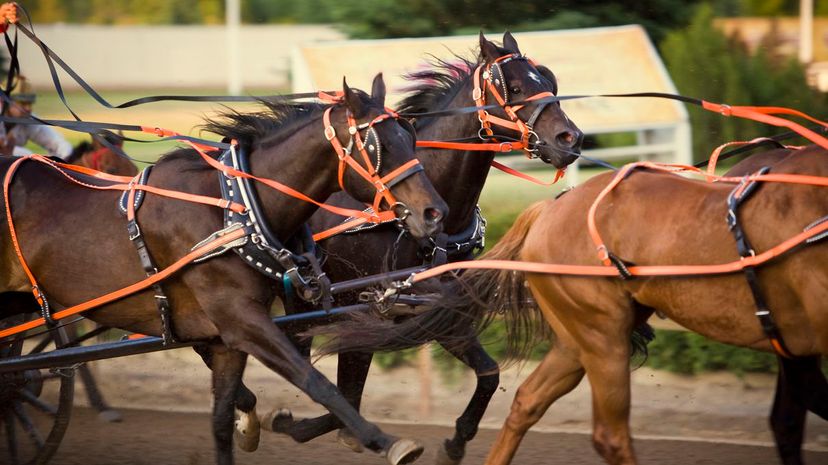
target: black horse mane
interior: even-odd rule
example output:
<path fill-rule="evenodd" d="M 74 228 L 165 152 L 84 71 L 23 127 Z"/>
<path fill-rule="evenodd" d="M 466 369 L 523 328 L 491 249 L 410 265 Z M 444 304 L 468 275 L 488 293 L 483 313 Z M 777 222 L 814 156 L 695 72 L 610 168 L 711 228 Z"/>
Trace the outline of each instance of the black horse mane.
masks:
<path fill-rule="evenodd" d="M 303 123 L 310 117 L 323 111 L 328 105 L 313 102 L 289 103 L 260 100 L 260 104 L 265 108 L 257 112 L 243 113 L 229 108 L 215 117 L 206 119 L 205 123 L 201 126 L 202 129 L 229 139 L 234 139 L 244 146 L 252 147 L 272 138 L 277 138 L 282 133 L 292 133 L 295 125 Z"/>
<path fill-rule="evenodd" d="M 214 117 L 206 118 L 200 129 L 217 135 L 229 140 L 236 140 L 241 145 L 249 149 L 259 145 L 269 145 L 281 135 L 292 133 L 296 126 L 307 121 L 309 117 L 317 114 L 324 110 L 328 105 L 313 102 L 291 103 L 260 100 L 259 102 L 264 108 L 258 111 L 245 113 L 229 108 Z M 171 151 L 161 158 L 166 161 L 183 158 L 192 159 L 199 158 L 195 150 L 188 148 L 182 148 Z M 216 151 L 207 154 L 217 158 L 221 151 Z"/>
<path fill-rule="evenodd" d="M 404 79 L 417 83 L 405 89 L 410 94 L 401 101 L 397 111 L 404 113 L 413 113 L 430 111 L 440 107 L 444 102 L 454 96 L 468 79 L 472 76 L 474 69 L 483 61 L 479 57 L 473 61 L 455 54 L 455 60 L 449 61 L 433 57 L 427 62 L 434 68 L 426 70 L 413 72 L 405 75 Z"/>

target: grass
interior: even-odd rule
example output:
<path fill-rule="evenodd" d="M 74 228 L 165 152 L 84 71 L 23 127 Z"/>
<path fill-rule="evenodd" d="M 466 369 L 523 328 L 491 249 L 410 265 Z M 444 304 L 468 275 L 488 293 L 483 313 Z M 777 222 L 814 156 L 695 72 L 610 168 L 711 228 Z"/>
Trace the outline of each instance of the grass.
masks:
<path fill-rule="evenodd" d="M 511 226 L 517 216 L 530 205 L 535 202 L 552 198 L 563 190 L 566 185 L 563 179 L 551 187 L 541 186 L 512 176 L 492 168 L 489 175 L 479 201 L 482 212 L 487 221 L 486 242 L 487 249 L 496 243 Z M 538 161 L 536 168 L 523 171 L 543 181 L 548 182 L 555 178 L 555 169 Z M 591 177 L 608 170 L 602 168 L 583 168 L 579 170 L 578 185 Z M 570 173 L 565 176 L 574 176 Z"/>

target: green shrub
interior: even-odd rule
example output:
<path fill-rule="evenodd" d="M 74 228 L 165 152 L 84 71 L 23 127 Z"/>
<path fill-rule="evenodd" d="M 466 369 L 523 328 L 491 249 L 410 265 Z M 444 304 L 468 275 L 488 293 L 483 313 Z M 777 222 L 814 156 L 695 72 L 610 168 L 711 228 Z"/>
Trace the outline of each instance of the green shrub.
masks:
<path fill-rule="evenodd" d="M 740 375 L 746 373 L 775 373 L 777 369 L 777 362 L 774 354 L 718 343 L 697 334 L 685 331 L 656 330 L 656 338 L 648 346 L 649 355 L 644 365 L 655 369 L 684 374 L 695 374 L 705 372 L 725 370 Z M 487 351 L 495 360 L 502 361 L 506 358 L 505 335 L 505 326 L 496 322 L 481 335 L 481 339 Z M 452 381 L 466 368 L 463 364 L 435 344 L 432 349 L 434 364 L 445 380 Z M 385 369 L 416 364 L 416 348 L 404 351 L 378 354 L 374 358 L 381 368 Z M 547 343 L 536 347 L 529 360 L 541 360 L 551 346 Z M 640 360 L 634 360 L 631 365 L 638 367 Z"/>
<path fill-rule="evenodd" d="M 769 353 L 719 343 L 694 333 L 685 331 L 657 330 L 655 340 L 648 345 L 649 356 L 645 365 L 656 369 L 685 374 L 694 374 L 702 372 L 722 370 L 733 372 L 740 375 L 749 372 L 775 373 L 777 368 L 776 356 Z"/>
<path fill-rule="evenodd" d="M 679 92 L 684 95 L 718 103 L 737 105 L 782 106 L 794 108 L 821 119 L 826 116 L 826 95 L 806 85 L 805 69 L 795 58 L 773 55 L 762 51 L 752 56 L 737 37 L 729 38 L 713 25 L 714 11 L 707 5 L 702 5 L 688 28 L 669 33 L 660 46 L 667 68 Z M 693 133 L 693 152 L 696 160 L 706 159 L 714 148 L 725 142 L 750 139 L 782 132 L 767 125 L 739 118 L 728 118 L 692 105 L 687 106 Z M 771 43 L 779 38 L 768 36 L 764 42 Z"/>

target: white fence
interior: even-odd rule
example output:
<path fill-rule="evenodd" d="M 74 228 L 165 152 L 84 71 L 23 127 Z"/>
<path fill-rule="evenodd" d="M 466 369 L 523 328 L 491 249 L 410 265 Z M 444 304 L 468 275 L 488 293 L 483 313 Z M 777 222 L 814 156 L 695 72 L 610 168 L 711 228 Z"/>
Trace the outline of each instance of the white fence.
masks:
<path fill-rule="evenodd" d="M 35 26 L 36 35 L 42 40 L 94 87 L 103 89 L 154 88 L 226 88 L 229 75 L 228 65 L 227 30 L 222 26 L 109 26 L 48 24 Z M 294 47 L 309 43 L 342 39 L 343 35 L 331 27 L 315 25 L 267 25 L 263 26 L 241 26 L 239 36 L 242 86 L 247 89 L 270 89 L 287 87 L 290 81 L 290 56 Z M 22 71 L 36 88 L 43 89 L 53 87 L 48 68 L 39 48 L 22 34 L 20 38 L 20 57 Z M 67 88 L 77 87 L 68 76 L 61 74 L 61 80 Z"/>

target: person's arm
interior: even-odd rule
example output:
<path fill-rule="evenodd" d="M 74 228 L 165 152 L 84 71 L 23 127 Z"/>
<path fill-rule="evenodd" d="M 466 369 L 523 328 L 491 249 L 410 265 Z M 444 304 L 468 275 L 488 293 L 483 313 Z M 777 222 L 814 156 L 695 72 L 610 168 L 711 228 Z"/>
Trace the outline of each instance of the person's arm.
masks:
<path fill-rule="evenodd" d="M 70 156 L 73 149 L 72 145 L 59 133 L 51 127 L 43 125 L 37 125 L 29 127 L 29 139 L 49 152 L 49 155 L 58 157 L 65 160 Z"/>

